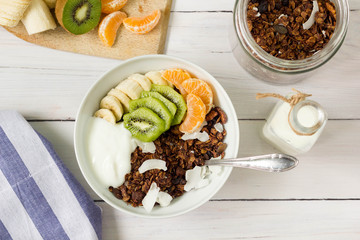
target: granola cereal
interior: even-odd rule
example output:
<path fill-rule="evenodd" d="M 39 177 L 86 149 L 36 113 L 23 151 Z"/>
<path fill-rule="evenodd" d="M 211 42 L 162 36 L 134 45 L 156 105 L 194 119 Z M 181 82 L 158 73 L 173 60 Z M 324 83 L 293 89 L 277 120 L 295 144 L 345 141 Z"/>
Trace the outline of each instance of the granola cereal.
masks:
<path fill-rule="evenodd" d="M 203 166 L 206 160 L 218 157 L 224 157 L 227 145 L 223 142 L 227 133 L 223 128 L 221 132 L 215 129 L 215 125 L 219 123 L 224 124 L 227 122 L 227 117 L 224 111 L 220 107 L 216 107 L 207 114 L 206 118 L 207 124 L 201 129 L 209 134 L 209 140 L 202 142 L 198 139 L 188 140 L 182 140 L 183 133 L 179 131 L 178 126 L 174 126 L 168 131 L 162 134 L 154 143 L 156 147 L 155 153 L 143 153 L 141 148 L 137 147 L 131 157 L 131 172 L 126 175 L 124 184 L 117 187 L 110 186 L 109 191 L 113 193 L 115 197 L 119 198 L 135 207 L 142 205 L 142 201 L 146 195 L 152 183 L 155 182 L 162 192 L 166 192 L 174 198 L 181 196 L 185 192 L 184 187 L 186 183 L 185 176 L 186 170 L 192 169 L 196 166 Z M 149 170 L 141 174 L 138 170 L 142 163 L 149 159 L 160 159 L 166 161 L 167 171 L 156 169 Z"/>
<path fill-rule="evenodd" d="M 267 52 L 276 57 L 288 60 L 298 60 L 308 58 L 318 51 L 324 48 L 331 38 L 334 32 L 336 23 L 336 12 L 334 4 L 328 0 L 317 0 L 317 2 L 310 0 L 250 0 L 247 9 L 247 25 L 253 37 L 258 45 Z M 303 24 L 307 22 L 311 15 L 315 4 L 318 4 L 318 10 L 315 14 L 315 21 L 308 30 Z"/>

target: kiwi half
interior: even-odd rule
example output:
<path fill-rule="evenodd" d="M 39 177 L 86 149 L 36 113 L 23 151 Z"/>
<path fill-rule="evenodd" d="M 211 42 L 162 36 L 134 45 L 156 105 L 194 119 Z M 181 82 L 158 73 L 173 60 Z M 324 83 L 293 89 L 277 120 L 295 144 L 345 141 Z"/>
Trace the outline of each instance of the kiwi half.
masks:
<path fill-rule="evenodd" d="M 123 120 L 124 118 L 124 126 L 131 132 L 132 136 L 144 142 L 149 142 L 153 141 L 159 137 L 165 130 L 165 121 L 162 119 L 155 113 L 151 110 L 145 107 L 142 107 L 130 113 L 124 115 Z"/>
<path fill-rule="evenodd" d="M 101 0 L 57 0 L 55 11 L 56 17 L 61 26 L 66 30 L 71 33 L 78 35 L 86 33 L 95 28 L 98 24 L 100 20 L 101 12 Z"/>

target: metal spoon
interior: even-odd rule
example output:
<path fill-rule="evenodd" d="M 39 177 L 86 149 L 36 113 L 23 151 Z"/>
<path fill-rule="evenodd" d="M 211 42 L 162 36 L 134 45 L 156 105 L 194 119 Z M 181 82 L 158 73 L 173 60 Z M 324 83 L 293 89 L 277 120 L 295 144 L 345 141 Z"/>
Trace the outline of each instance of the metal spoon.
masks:
<path fill-rule="evenodd" d="M 298 165 L 298 160 L 294 157 L 289 155 L 283 154 L 270 154 L 266 155 L 256 156 L 240 158 L 226 159 L 214 159 L 205 161 L 205 165 L 216 165 L 236 167 L 246 168 L 263 171 L 270 172 L 282 172 L 287 171 L 292 169 Z"/>

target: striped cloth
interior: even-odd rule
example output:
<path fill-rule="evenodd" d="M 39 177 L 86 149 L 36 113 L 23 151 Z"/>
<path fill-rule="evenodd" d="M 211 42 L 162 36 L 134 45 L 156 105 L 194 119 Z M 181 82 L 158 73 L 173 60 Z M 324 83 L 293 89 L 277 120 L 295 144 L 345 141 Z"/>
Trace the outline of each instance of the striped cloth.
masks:
<path fill-rule="evenodd" d="M 53 240 L 60 239 L 79 239 L 84 240 L 101 239 L 101 210 L 92 200 L 62 162 L 53 149 L 50 143 L 42 136 L 36 132 L 32 128 L 21 115 L 13 111 L 0 111 L 0 239 L 28 240 L 49 239 Z"/>

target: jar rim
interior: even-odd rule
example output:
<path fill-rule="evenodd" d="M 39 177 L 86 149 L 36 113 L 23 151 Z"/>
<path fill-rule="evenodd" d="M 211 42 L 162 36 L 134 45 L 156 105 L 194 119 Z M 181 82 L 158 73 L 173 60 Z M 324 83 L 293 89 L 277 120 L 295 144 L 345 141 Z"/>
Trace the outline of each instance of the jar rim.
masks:
<path fill-rule="evenodd" d="M 302 134 L 313 134 L 319 130 L 323 125 L 327 119 L 327 114 L 320 104 L 314 101 L 310 100 L 303 100 L 297 104 L 293 107 L 289 117 L 290 122 L 293 128 L 298 132 Z M 316 111 L 318 120 L 317 121 L 313 126 L 309 126 L 309 127 L 302 125 L 299 119 L 298 114 L 300 110 L 301 109 L 306 106 L 310 106 L 313 107 Z"/>
<path fill-rule="evenodd" d="M 321 66 L 331 59 L 336 53 L 342 44 L 345 38 L 347 32 L 349 20 L 349 6 L 347 0 L 334 0 L 337 13 L 336 25 L 334 33 L 329 42 L 320 50 L 310 57 L 300 60 L 288 60 L 275 57 L 264 50 L 256 43 L 249 30 L 247 24 L 247 7 L 249 0 L 236 0 L 233 12 L 233 25 L 237 37 L 240 44 L 244 49 L 247 54 L 259 64 L 271 70 L 291 74 L 296 74 L 313 70 Z"/>

